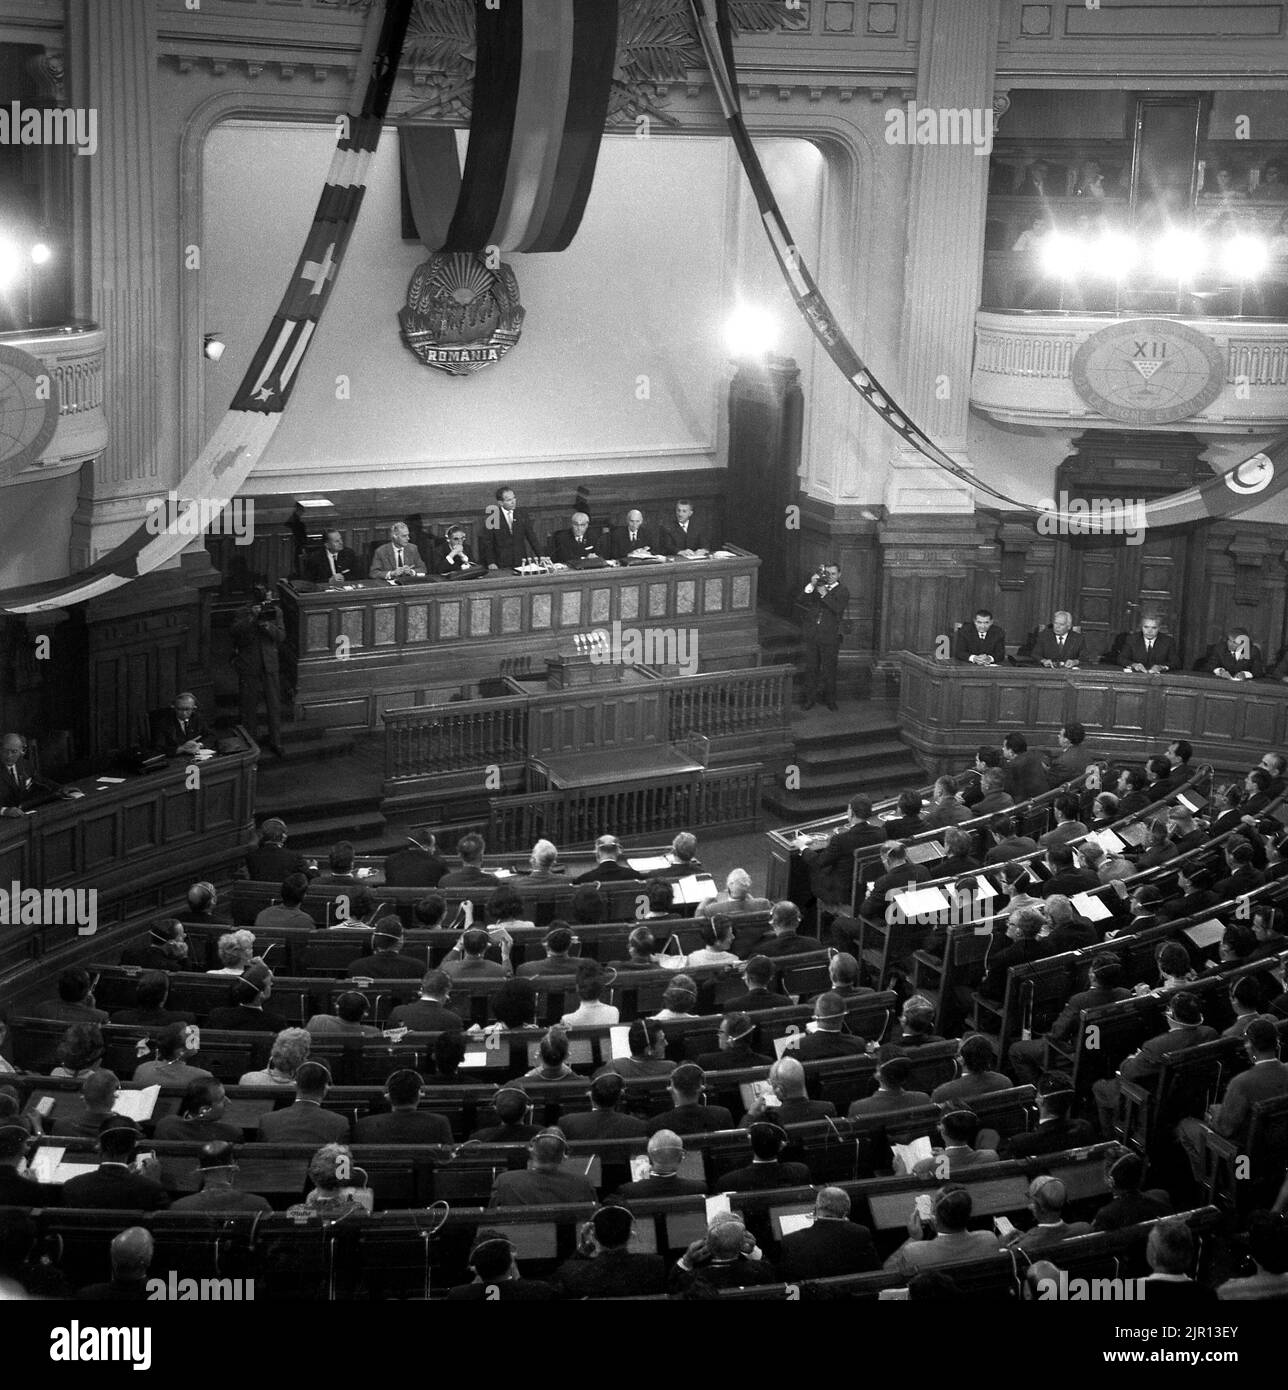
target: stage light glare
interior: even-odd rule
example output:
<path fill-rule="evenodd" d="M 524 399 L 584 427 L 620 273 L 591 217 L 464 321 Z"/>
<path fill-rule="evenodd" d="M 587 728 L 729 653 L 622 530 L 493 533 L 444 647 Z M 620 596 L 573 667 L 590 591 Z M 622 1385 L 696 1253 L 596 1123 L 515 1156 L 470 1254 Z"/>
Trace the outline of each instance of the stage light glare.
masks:
<path fill-rule="evenodd" d="M 224 354 L 226 345 L 217 333 L 209 333 L 203 336 L 203 351 L 206 358 L 217 363 Z"/>
<path fill-rule="evenodd" d="M 725 325 L 724 336 L 726 345 L 732 356 L 739 358 L 764 358 L 773 352 L 778 345 L 779 326 L 775 317 L 765 309 L 750 305 L 739 305 L 730 315 Z"/>
<path fill-rule="evenodd" d="M 33 264 L 39 266 L 48 263 L 52 258 L 52 249 L 46 242 L 36 242 L 30 249 L 30 257 Z"/>
<path fill-rule="evenodd" d="M 1054 231 L 1047 234 L 1040 243 L 1039 260 L 1045 274 L 1062 279 L 1072 279 L 1078 274 L 1083 262 L 1083 247 L 1075 238 L 1063 232 Z"/>
<path fill-rule="evenodd" d="M 1231 238 L 1221 247 L 1221 260 L 1224 271 L 1234 280 L 1249 281 L 1259 278 L 1266 268 L 1270 258 L 1268 245 L 1263 238 L 1250 234 L 1240 233 Z"/>
<path fill-rule="evenodd" d="M 22 274 L 22 259 L 18 246 L 8 238 L 0 238 L 0 290 L 7 289 Z"/>
<path fill-rule="evenodd" d="M 1100 278 L 1122 280 L 1130 274 L 1139 259 L 1139 247 L 1133 238 L 1125 233 L 1114 231 L 1105 231 L 1089 246 L 1088 267 L 1091 273 Z"/>
<path fill-rule="evenodd" d="M 1189 280 L 1202 270 L 1207 259 L 1207 246 L 1198 234 L 1178 229 L 1174 229 L 1167 232 L 1154 247 L 1153 264 L 1160 276 L 1179 281 Z"/>

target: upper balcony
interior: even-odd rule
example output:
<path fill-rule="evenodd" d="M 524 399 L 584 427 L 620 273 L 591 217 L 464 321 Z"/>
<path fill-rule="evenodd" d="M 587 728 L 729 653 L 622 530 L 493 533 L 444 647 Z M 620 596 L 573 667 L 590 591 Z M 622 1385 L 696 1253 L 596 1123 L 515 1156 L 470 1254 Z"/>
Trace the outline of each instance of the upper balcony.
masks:
<path fill-rule="evenodd" d="M 47 479 L 76 469 L 106 449 L 108 432 L 104 403 L 105 334 L 96 324 L 83 323 L 0 334 L 0 487 Z"/>

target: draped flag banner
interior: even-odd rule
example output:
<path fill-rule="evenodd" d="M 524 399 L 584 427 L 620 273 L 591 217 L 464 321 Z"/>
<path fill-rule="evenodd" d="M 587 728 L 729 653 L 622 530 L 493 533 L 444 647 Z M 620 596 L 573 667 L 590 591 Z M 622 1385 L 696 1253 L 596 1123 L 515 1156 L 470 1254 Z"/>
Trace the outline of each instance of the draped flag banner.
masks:
<path fill-rule="evenodd" d="M 402 53 L 414 0 L 389 0 L 369 13 L 358 73 L 358 84 L 352 111 L 342 120 L 339 140 L 313 222 L 286 293 L 229 408 L 201 454 L 175 486 L 175 492 L 207 515 L 217 515 L 240 489 L 274 435 L 339 270 L 363 200 L 370 161 L 378 144 Z M 166 564 L 192 542 L 192 530 L 179 523 L 158 536 L 143 523 L 126 541 L 86 569 L 66 577 L 0 592 L 0 612 L 16 614 L 41 612 L 100 596 Z"/>
<path fill-rule="evenodd" d="M 617 57 L 618 0 L 509 0 L 497 9 L 475 0 L 476 62 L 469 141 L 463 174 L 458 169 L 454 131 L 449 128 L 405 128 L 401 136 L 408 195 L 419 236 L 429 251 L 478 252 L 493 246 L 504 252 L 556 252 L 568 248 L 580 224 L 593 181 Z"/>
<path fill-rule="evenodd" d="M 947 472 L 970 489 L 1026 513 L 1044 512 L 1047 520 L 1080 526 L 1084 519 L 1015 499 L 959 464 L 920 429 L 864 363 L 841 328 L 803 260 L 782 215 L 744 121 L 738 95 L 727 0 L 689 0 L 720 106 L 754 197 L 775 258 L 800 313 L 829 356 L 871 408 L 928 462 Z M 1169 526 L 1238 513 L 1280 492 L 1288 483 L 1288 437 L 1286 433 L 1229 471 L 1215 476 L 1199 486 L 1147 503 L 1141 512 L 1124 506 L 1104 511 L 1099 524 L 1104 531 L 1130 525 Z"/>

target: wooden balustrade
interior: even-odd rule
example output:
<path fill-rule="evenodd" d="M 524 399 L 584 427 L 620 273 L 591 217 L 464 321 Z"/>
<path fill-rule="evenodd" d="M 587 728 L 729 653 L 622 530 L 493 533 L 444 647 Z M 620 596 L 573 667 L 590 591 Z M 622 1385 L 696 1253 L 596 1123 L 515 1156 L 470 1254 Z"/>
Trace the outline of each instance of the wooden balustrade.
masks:
<path fill-rule="evenodd" d="M 491 764 L 524 759 L 527 740 L 528 700 L 519 696 L 389 711 L 385 713 L 386 735 L 386 778 L 394 779 L 484 768 Z"/>
<path fill-rule="evenodd" d="M 784 665 L 729 672 L 715 672 L 674 681 L 670 689 L 670 737 L 676 740 L 692 732 L 712 738 L 776 727 L 786 727 L 793 667 Z"/>

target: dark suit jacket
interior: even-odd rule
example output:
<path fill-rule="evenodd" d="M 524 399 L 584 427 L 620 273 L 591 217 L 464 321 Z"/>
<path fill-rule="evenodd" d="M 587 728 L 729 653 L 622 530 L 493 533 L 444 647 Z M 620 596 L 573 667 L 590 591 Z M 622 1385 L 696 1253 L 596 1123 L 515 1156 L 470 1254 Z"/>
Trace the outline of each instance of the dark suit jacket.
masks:
<path fill-rule="evenodd" d="M 774 958 L 822 949 L 818 938 L 795 932 L 780 934 L 769 932 L 759 938 L 748 949 L 738 951 L 746 959 L 759 955 Z"/>
<path fill-rule="evenodd" d="M 1037 749 L 1029 749 L 1009 760 L 1003 762 L 1002 770 L 1005 790 L 1017 803 L 1045 793 L 1049 788 L 1044 759 Z"/>
<path fill-rule="evenodd" d="M 736 1070 L 771 1065 L 774 1059 L 757 1052 L 744 1042 L 739 1042 L 727 1048 L 713 1052 L 702 1054 L 697 1058 L 696 1063 L 704 1072 Z"/>
<path fill-rule="evenodd" d="M 357 1120 L 354 1132 L 354 1143 L 391 1144 L 449 1144 L 453 1142 L 452 1127 L 444 1115 L 424 1110 L 415 1110 L 363 1116 Z"/>
<path fill-rule="evenodd" d="M 169 1206 L 169 1198 L 159 1183 L 120 1165 L 110 1165 L 71 1179 L 63 1185 L 63 1204 L 69 1207 L 151 1211 Z"/>
<path fill-rule="evenodd" d="M 659 550 L 664 554 L 673 555 L 684 549 L 692 550 L 713 549 L 713 542 L 709 531 L 695 514 L 689 518 L 687 533 L 682 531 L 678 522 L 673 516 L 667 523 L 659 528 Z"/>
<path fill-rule="evenodd" d="M 595 1109 L 590 1111 L 561 1114 L 560 1127 L 569 1140 L 621 1139 L 643 1137 L 648 1133 L 648 1126 L 644 1120 L 612 1110 Z"/>
<path fill-rule="evenodd" d="M 1264 884 L 1266 874 L 1250 866 L 1246 866 L 1218 881 L 1212 886 L 1218 901 L 1240 897 L 1253 891 Z"/>
<path fill-rule="evenodd" d="M 285 628 L 279 607 L 276 619 L 260 622 L 248 605 L 240 610 L 232 625 L 232 636 L 234 644 L 233 667 L 240 674 L 277 676 L 280 671 L 279 647 L 285 640 Z"/>
<path fill-rule="evenodd" d="M 720 1183 L 720 1191 L 733 1192 L 811 1185 L 812 1178 L 808 1167 L 802 1163 L 775 1161 L 755 1162 L 744 1167 L 727 1172 Z"/>
<path fill-rule="evenodd" d="M 649 1119 L 649 1135 L 664 1129 L 683 1135 L 709 1132 L 734 1128 L 732 1113 L 722 1106 L 680 1106 Z"/>
<path fill-rule="evenodd" d="M 614 1195 L 627 1204 L 633 1199 L 640 1200 L 705 1195 L 707 1186 L 700 1180 L 682 1178 L 676 1175 L 664 1176 L 653 1176 L 623 1184 Z"/>
<path fill-rule="evenodd" d="M 1071 896 L 1086 891 L 1090 891 L 1101 886 L 1098 876 L 1090 871 L 1074 867 L 1055 874 L 1036 888 L 1037 895 L 1044 898 L 1056 893 Z"/>
<path fill-rule="evenodd" d="M 348 1143 L 351 1125 L 344 1116 L 309 1102 L 296 1101 L 291 1106 L 266 1113 L 260 1117 L 258 1127 L 259 1142 L 276 1143 L 309 1143 L 321 1146 L 331 1142 Z"/>
<path fill-rule="evenodd" d="M 304 578 L 315 583 L 328 584 L 331 578 L 331 571 L 324 547 L 309 553 L 304 562 L 303 569 Z M 363 572 L 357 555 L 347 547 L 343 547 L 336 557 L 336 569 L 343 572 L 348 582 L 363 578 Z"/>
<path fill-rule="evenodd" d="M 1129 997 L 1130 991 L 1123 987 L 1108 989 L 1093 988 L 1074 995 L 1068 1000 L 1063 1010 L 1050 1028 L 1048 1036 L 1057 1043 L 1064 1043 L 1077 1024 L 1081 1011 L 1102 1006 Z"/>
<path fill-rule="evenodd" d="M 246 866 L 250 880 L 259 882 L 280 883 L 293 873 L 308 873 L 308 861 L 303 854 L 287 850 L 284 846 L 273 844 L 263 844 L 247 852 Z"/>
<path fill-rule="evenodd" d="M 0 1166 L 0 1207 L 41 1207 L 62 1205 L 63 1189 L 55 1185 L 41 1183 L 19 1175 L 12 1166 Z"/>
<path fill-rule="evenodd" d="M 725 1007 L 727 1012 L 748 1012 L 790 1006 L 793 1002 L 789 996 L 761 989 L 755 989 L 727 1001 Z"/>
<path fill-rule="evenodd" d="M 847 1033 L 818 1031 L 802 1034 L 796 1047 L 789 1050 L 792 1056 L 803 1062 L 842 1056 L 850 1056 L 866 1051 L 866 1040 Z"/>
<path fill-rule="evenodd" d="M 112 1024 L 160 1029 L 175 1021 L 187 1024 L 196 1022 L 196 1016 L 192 1013 L 162 1009 L 145 1009 L 123 1009 L 112 1014 Z"/>
<path fill-rule="evenodd" d="M 425 999 L 418 999 L 396 1006 L 389 1014 L 388 1023 L 390 1027 L 406 1026 L 414 1032 L 461 1032 L 464 1026 L 461 1016 L 436 1001 Z"/>
<path fill-rule="evenodd" d="M 429 564 L 430 572 L 441 575 L 447 575 L 479 566 L 481 562 L 477 555 L 472 554 L 467 544 L 461 554 L 452 554 L 448 546 L 440 544 Z"/>
<path fill-rule="evenodd" d="M 952 652 L 953 659 L 967 662 L 972 655 L 990 655 L 997 665 L 1005 662 L 1005 630 L 995 623 L 990 626 L 982 640 L 973 622 L 966 622 L 955 631 Z"/>
<path fill-rule="evenodd" d="M 23 807 L 33 802 L 45 800 L 52 791 L 57 790 L 55 784 L 37 775 L 33 766 L 27 759 L 21 758 L 15 765 L 21 789 L 14 782 L 12 773 L 8 769 L 0 768 L 0 808 Z"/>
<path fill-rule="evenodd" d="M 579 541 L 573 534 L 571 528 L 565 528 L 555 533 L 551 538 L 551 557 L 555 562 L 567 565 L 573 565 L 590 556 L 598 555 L 602 558 L 609 558 L 598 549 L 602 542 L 592 527 L 588 529 Z"/>
<path fill-rule="evenodd" d="M 779 1264 L 783 1279 L 792 1281 L 873 1271 L 880 1268 L 881 1262 L 877 1255 L 872 1235 L 867 1228 L 849 1220 L 826 1219 L 785 1236 L 781 1243 Z"/>
<path fill-rule="evenodd" d="M 211 1028 L 238 1031 L 271 1032 L 275 1034 L 290 1026 L 284 1017 L 268 1010 L 242 1005 L 230 1006 L 209 1010 L 208 1023 Z"/>
<path fill-rule="evenodd" d="M 1094 944 L 1099 938 L 1093 924 L 1082 918 L 1075 917 L 1072 921 L 1054 929 L 1044 940 L 1047 954 L 1053 955 Z"/>
<path fill-rule="evenodd" d="M 477 546 L 482 564 L 496 564 L 499 568 L 516 568 L 525 558 L 538 556 L 540 552 L 530 518 L 521 509 L 516 509 L 512 528 L 503 513 L 498 507 L 496 519 L 498 524 L 495 530 L 485 527 L 478 532 Z"/>
<path fill-rule="evenodd" d="M 1050 660 L 1057 663 L 1070 660 L 1083 660 L 1086 648 L 1085 639 L 1081 633 L 1072 630 L 1065 635 L 1063 650 L 1059 647 L 1057 636 L 1049 626 L 1039 632 L 1029 653 L 1034 661 Z"/>
<path fill-rule="evenodd" d="M 923 865 L 906 863 L 875 879 L 870 893 L 864 898 L 860 910 L 861 915 L 883 920 L 887 905 L 886 894 L 893 890 L 903 890 L 911 884 L 927 881 L 931 875 Z"/>
<path fill-rule="evenodd" d="M 1133 1054 L 1124 1060 L 1119 1071 L 1123 1079 L 1138 1082 L 1150 1082 L 1161 1073 L 1163 1059 L 1172 1053 L 1213 1040 L 1217 1037 L 1215 1030 L 1206 1025 L 1195 1025 L 1173 1029 L 1149 1039 Z"/>
<path fill-rule="evenodd" d="M 1251 643 L 1248 658 L 1240 658 L 1231 653 L 1225 640 L 1212 645 L 1196 667 L 1199 671 L 1213 672 L 1219 668 L 1223 668 L 1232 675 L 1248 672 L 1254 678 L 1259 678 L 1266 672 L 1261 648 L 1256 643 Z"/>
<path fill-rule="evenodd" d="M 188 720 L 186 733 L 180 729 L 179 720 L 173 709 L 162 712 L 152 729 L 152 747 L 170 757 L 176 756 L 179 745 L 194 739 L 201 740 L 206 738 L 209 732 L 199 711 Z"/>
<path fill-rule="evenodd" d="M 849 902 L 852 889 L 855 851 L 884 842 L 884 831 L 863 821 L 834 834 L 824 847 L 816 851 L 806 851 L 803 857 L 810 868 L 812 887 L 816 897 L 825 902 Z"/>
<path fill-rule="evenodd" d="M 426 972 L 425 962 L 393 952 L 385 950 L 352 960 L 346 967 L 345 973 L 348 977 L 361 976 L 377 979 L 421 979 Z"/>
<path fill-rule="evenodd" d="M 632 880 L 643 881 L 644 876 L 624 861 L 603 861 L 570 881 L 575 884 Z"/>
<path fill-rule="evenodd" d="M 121 953 L 120 961 L 121 965 L 136 966 L 144 970 L 170 972 L 191 968 L 186 957 L 181 959 L 167 954 L 154 942 L 132 946 Z"/>
<path fill-rule="evenodd" d="M 384 870 L 386 886 L 436 887 L 441 879 L 449 870 L 448 862 L 439 855 L 412 847 L 408 847 L 386 858 Z"/>
<path fill-rule="evenodd" d="M 805 639 L 826 646 L 838 646 L 843 639 L 842 626 L 850 600 L 850 591 L 843 583 L 839 583 L 827 593 L 822 595 L 817 589 L 803 594 L 799 600 L 805 611 L 802 626 Z"/>
<path fill-rule="evenodd" d="M 631 543 L 629 526 L 624 525 L 613 527 L 610 535 L 609 554 L 608 558 L 624 561 L 632 551 L 646 547 L 658 554 L 658 532 L 646 523 L 638 529 L 636 540 Z"/>
<path fill-rule="evenodd" d="M 1040 1123 L 1032 1132 L 1013 1135 L 1002 1140 L 998 1150 L 1001 1159 L 1042 1155 L 1094 1143 L 1097 1138 L 1092 1127 L 1086 1120 L 1055 1119 Z"/>
<path fill-rule="evenodd" d="M 664 1293 L 666 1288 L 666 1264 L 661 1256 L 631 1252 L 627 1250 L 607 1250 L 592 1258 L 575 1256 L 559 1267 L 551 1278 L 566 1299 L 603 1298 L 630 1298 Z"/>
<path fill-rule="evenodd" d="M 1160 633 L 1155 640 L 1152 652 L 1147 662 L 1145 651 L 1145 640 L 1139 631 L 1129 634 L 1118 649 L 1119 665 L 1125 667 L 1140 663 L 1149 667 L 1155 665 L 1176 669 L 1179 665 L 1179 653 L 1175 640 L 1165 633 Z"/>
<path fill-rule="evenodd" d="M 474 865 L 467 865 L 457 869 L 451 870 L 442 877 L 437 884 L 438 888 L 455 887 L 484 887 L 493 888 L 500 885 L 500 880 L 493 874 L 487 872 Z"/>

